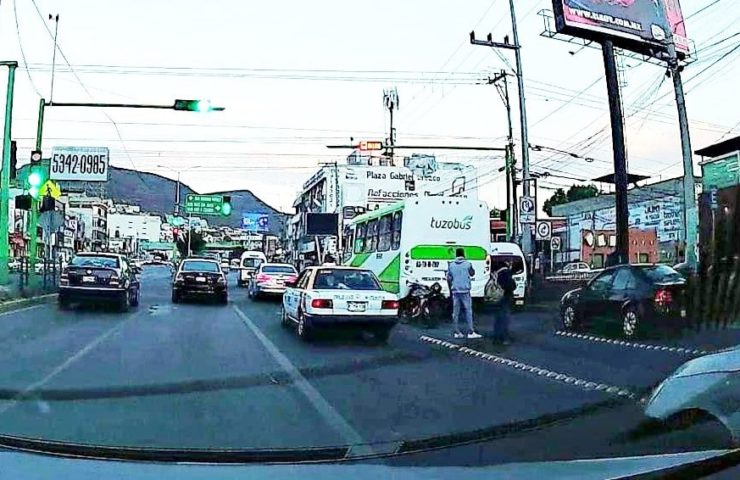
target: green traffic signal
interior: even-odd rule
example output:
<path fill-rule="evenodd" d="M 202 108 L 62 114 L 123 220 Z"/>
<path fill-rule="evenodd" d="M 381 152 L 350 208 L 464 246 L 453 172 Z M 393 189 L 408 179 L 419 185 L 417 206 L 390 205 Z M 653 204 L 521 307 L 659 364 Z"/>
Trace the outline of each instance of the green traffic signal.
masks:
<path fill-rule="evenodd" d="M 229 196 L 224 196 L 223 198 L 223 202 L 221 206 L 221 214 L 224 216 L 229 216 L 232 212 L 231 197 Z"/>
<path fill-rule="evenodd" d="M 210 100 L 190 100 L 176 99 L 173 107 L 174 110 L 183 111 L 206 112 L 215 111 L 223 111 L 224 107 L 213 106 Z"/>
<path fill-rule="evenodd" d="M 31 167 L 26 180 L 29 194 L 35 199 L 40 198 L 40 191 L 42 187 L 48 180 L 48 172 L 41 164 Z"/>

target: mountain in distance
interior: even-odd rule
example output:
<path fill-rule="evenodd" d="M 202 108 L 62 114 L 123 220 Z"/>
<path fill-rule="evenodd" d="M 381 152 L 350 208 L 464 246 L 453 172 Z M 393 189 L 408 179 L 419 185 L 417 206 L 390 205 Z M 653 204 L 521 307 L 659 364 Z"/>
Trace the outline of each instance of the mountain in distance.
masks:
<path fill-rule="evenodd" d="M 142 211 L 163 215 L 172 214 L 174 209 L 177 181 L 152 173 L 143 172 L 110 166 L 109 182 L 73 182 L 59 182 L 64 192 L 75 190 L 80 191 L 82 185 L 87 195 L 109 198 L 117 203 L 139 205 Z M 204 216 L 210 226 L 220 226 L 241 227 L 242 213 L 260 213 L 269 215 L 270 233 L 278 235 L 283 232 L 289 215 L 276 210 L 257 197 L 249 189 L 232 191 L 218 192 L 219 195 L 230 195 L 233 209 L 232 213 L 229 217 Z M 197 192 L 185 184 L 181 184 L 181 205 L 184 206 L 186 195 L 209 192 Z"/>

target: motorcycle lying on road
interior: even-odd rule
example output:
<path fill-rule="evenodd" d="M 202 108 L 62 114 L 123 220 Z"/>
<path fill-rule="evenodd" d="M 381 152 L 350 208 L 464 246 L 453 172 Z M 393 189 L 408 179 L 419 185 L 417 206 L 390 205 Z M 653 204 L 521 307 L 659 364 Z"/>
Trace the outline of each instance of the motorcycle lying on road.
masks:
<path fill-rule="evenodd" d="M 435 282 L 432 286 L 425 285 L 417 281 L 412 281 L 408 295 L 400 300 L 399 312 L 402 322 L 407 323 L 419 323 L 427 328 L 433 328 L 445 319 L 449 317 L 450 303 L 449 299 L 444 296 L 441 285 Z"/>

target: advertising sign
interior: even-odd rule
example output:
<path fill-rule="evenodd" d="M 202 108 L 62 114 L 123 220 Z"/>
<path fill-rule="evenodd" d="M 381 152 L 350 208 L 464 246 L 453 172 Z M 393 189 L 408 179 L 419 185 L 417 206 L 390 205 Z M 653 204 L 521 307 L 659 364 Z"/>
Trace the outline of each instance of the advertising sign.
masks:
<path fill-rule="evenodd" d="M 343 205 L 361 206 L 370 210 L 406 199 L 434 196 L 453 196 L 477 198 L 477 170 L 474 166 L 464 165 L 457 165 L 453 168 L 439 168 L 432 172 L 424 172 L 418 173 L 408 167 L 350 167 L 344 171 L 344 178 L 341 179 Z"/>
<path fill-rule="evenodd" d="M 50 179 L 55 180 L 81 181 L 94 182 L 104 182 L 108 181 L 109 169 L 109 149 L 106 147 L 53 147 L 50 163 Z"/>
<path fill-rule="evenodd" d="M 665 51 L 665 42 L 671 30 L 678 54 L 689 54 L 689 43 L 679 0 L 553 0 L 556 26 L 558 32 L 600 42 L 605 37 L 612 39 L 616 46 L 655 57 L 656 53 Z"/>
<path fill-rule="evenodd" d="M 332 235 L 337 235 L 338 231 L 338 215 L 329 213 L 306 213 L 306 227 L 305 232 L 307 236 Z"/>
<path fill-rule="evenodd" d="M 242 215 L 242 228 L 250 232 L 269 232 L 269 217 L 267 214 L 255 213 L 246 213 Z"/>

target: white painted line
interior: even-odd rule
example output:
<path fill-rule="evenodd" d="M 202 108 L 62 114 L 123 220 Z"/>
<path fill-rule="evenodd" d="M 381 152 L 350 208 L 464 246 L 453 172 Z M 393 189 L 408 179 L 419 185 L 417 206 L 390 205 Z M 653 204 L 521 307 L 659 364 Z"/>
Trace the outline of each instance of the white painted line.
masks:
<path fill-rule="evenodd" d="M 284 354 L 278 348 L 274 343 L 270 341 L 254 323 L 238 306 L 232 305 L 236 313 L 245 325 L 255 336 L 272 357 L 291 378 L 292 383 L 309 402 L 323 419 L 340 434 L 347 444 L 352 446 L 352 455 L 371 455 L 375 453 L 372 448 L 364 439 L 347 421 L 310 383 Z"/>
<path fill-rule="evenodd" d="M 642 349 L 650 351 L 665 352 L 696 356 L 711 354 L 714 352 L 709 351 L 659 345 L 632 342 L 621 340 L 611 339 L 604 337 L 598 337 L 591 335 L 587 335 L 563 331 L 555 331 L 553 335 L 562 336 L 593 342 L 612 344 L 637 349 Z"/>
<path fill-rule="evenodd" d="M 13 314 L 24 312 L 43 307 L 46 304 L 36 304 L 38 305 L 34 305 L 14 310 L 12 310 L 0 313 L 0 317 L 8 315 Z"/>
<path fill-rule="evenodd" d="M 445 344 L 445 346 L 451 345 L 451 349 L 474 358 L 482 358 L 491 362 L 504 365 L 536 375 L 551 379 L 564 384 L 581 388 L 585 390 L 591 390 L 604 391 L 610 394 L 635 399 L 637 395 L 624 388 L 603 384 L 599 384 L 567 375 L 562 373 L 551 371 L 535 366 L 490 354 L 480 355 L 482 352 L 463 346 L 442 341 L 433 337 L 422 335 L 418 340 L 435 345 Z"/>
<path fill-rule="evenodd" d="M 15 397 L 4 404 L 0 406 L 0 415 L 5 413 L 17 405 L 22 399 L 45 385 L 57 376 L 63 372 L 108 338 L 119 331 L 124 325 L 134 318 L 142 314 L 145 310 L 141 310 L 128 316 L 95 338 L 56 367 L 43 378 L 29 385 Z"/>

